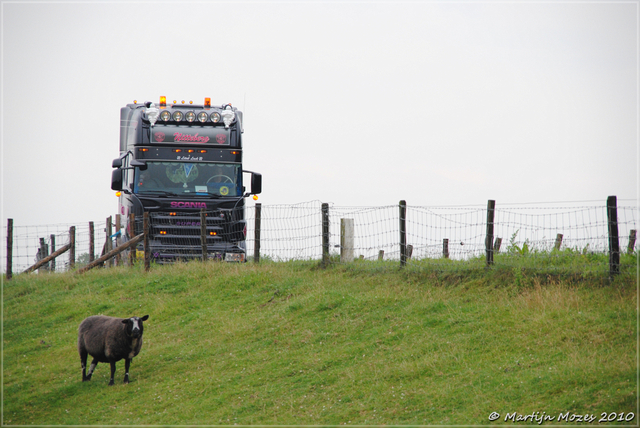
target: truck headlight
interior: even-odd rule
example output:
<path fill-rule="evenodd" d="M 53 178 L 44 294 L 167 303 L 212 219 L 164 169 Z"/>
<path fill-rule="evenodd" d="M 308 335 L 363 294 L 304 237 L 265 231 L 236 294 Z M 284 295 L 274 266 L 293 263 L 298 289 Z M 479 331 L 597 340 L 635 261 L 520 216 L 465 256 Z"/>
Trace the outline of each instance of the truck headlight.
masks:
<path fill-rule="evenodd" d="M 183 117 L 184 117 L 183 113 L 180 111 L 175 111 L 172 116 L 174 121 L 178 122 L 182 121 Z"/>
<path fill-rule="evenodd" d="M 244 262 L 245 260 L 245 254 L 243 253 L 225 253 L 225 258 L 223 259 L 227 262 Z"/>

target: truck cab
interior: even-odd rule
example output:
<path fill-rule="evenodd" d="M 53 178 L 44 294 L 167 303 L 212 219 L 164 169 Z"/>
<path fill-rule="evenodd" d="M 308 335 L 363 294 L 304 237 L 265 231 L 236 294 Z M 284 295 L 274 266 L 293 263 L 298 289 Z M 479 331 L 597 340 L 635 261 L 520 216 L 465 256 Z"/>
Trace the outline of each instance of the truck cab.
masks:
<path fill-rule="evenodd" d="M 151 102 L 129 104 L 121 109 L 120 144 L 120 156 L 112 161 L 112 189 L 119 192 L 119 213 L 127 219 L 123 239 L 128 239 L 142 232 L 142 215 L 149 212 L 150 230 L 149 244 L 152 258 L 157 264 L 203 257 L 202 232 L 206 233 L 206 249 L 208 258 L 240 262 L 246 261 L 246 240 L 245 197 L 261 193 L 262 179 L 261 174 L 243 169 L 242 156 L 243 117 L 241 112 L 230 105 L 212 106 L 208 97 L 201 106 L 186 102 L 167 104 L 166 97 L 161 97 L 158 106 Z M 205 219 L 205 229 L 201 227 L 202 212 Z M 245 184 L 245 178 L 249 178 L 249 190 Z"/>

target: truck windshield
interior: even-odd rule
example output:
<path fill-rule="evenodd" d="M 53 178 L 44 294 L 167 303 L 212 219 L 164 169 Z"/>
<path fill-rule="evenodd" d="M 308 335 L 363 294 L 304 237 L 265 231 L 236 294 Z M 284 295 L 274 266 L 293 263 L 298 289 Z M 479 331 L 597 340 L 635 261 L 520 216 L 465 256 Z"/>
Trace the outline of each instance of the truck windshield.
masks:
<path fill-rule="evenodd" d="M 175 162 L 159 162 L 147 161 L 148 168 L 143 171 L 135 168 L 134 193 L 141 194 L 169 195 L 174 194 L 210 195 L 227 196 L 242 196 L 242 172 L 240 166 L 232 164 Z"/>

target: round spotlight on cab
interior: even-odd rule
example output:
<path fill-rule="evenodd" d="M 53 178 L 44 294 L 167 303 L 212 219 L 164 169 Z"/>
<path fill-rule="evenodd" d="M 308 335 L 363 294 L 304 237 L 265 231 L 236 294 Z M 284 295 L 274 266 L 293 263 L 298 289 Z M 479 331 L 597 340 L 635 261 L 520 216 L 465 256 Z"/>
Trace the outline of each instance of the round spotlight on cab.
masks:
<path fill-rule="evenodd" d="M 219 123 L 221 119 L 221 117 L 220 113 L 216 112 L 213 112 L 211 115 L 211 121 L 215 123 Z"/>
<path fill-rule="evenodd" d="M 201 111 L 197 116 L 198 121 L 203 123 L 207 121 L 208 117 L 207 113 L 203 111 Z"/>
<path fill-rule="evenodd" d="M 179 122 L 183 120 L 184 114 L 180 111 L 175 111 L 172 116 L 173 120 L 177 122 Z"/>
<path fill-rule="evenodd" d="M 190 111 L 186 113 L 185 116 L 186 121 L 191 123 L 195 121 L 196 117 L 196 114 L 192 111 Z"/>
<path fill-rule="evenodd" d="M 165 110 L 163 110 L 160 115 L 160 119 L 164 122 L 169 122 L 167 121 L 171 120 L 171 115 L 169 111 Z"/>

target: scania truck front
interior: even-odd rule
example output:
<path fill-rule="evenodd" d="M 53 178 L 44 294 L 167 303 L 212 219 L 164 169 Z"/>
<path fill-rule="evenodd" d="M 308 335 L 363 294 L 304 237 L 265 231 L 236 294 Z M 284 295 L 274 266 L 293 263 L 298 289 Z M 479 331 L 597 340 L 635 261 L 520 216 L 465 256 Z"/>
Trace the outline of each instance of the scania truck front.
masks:
<path fill-rule="evenodd" d="M 141 218 L 145 212 L 149 212 L 150 230 L 150 249 L 152 260 L 159 263 L 202 257 L 201 209 L 205 209 L 206 223 L 206 248 L 209 258 L 239 262 L 246 261 L 246 242 L 245 197 L 261 193 L 262 179 L 260 174 L 242 169 L 242 113 L 230 105 L 212 106 L 208 97 L 201 106 L 186 102 L 167 104 L 164 95 L 157 106 L 151 102 L 129 104 L 121 109 L 120 156 L 113 160 L 112 189 L 119 192 L 119 212 L 127 221 L 134 213 L 136 221 L 131 224 L 128 220 L 124 229 L 124 240 L 143 232 Z M 243 179 L 250 176 L 250 192 L 246 191 Z"/>

